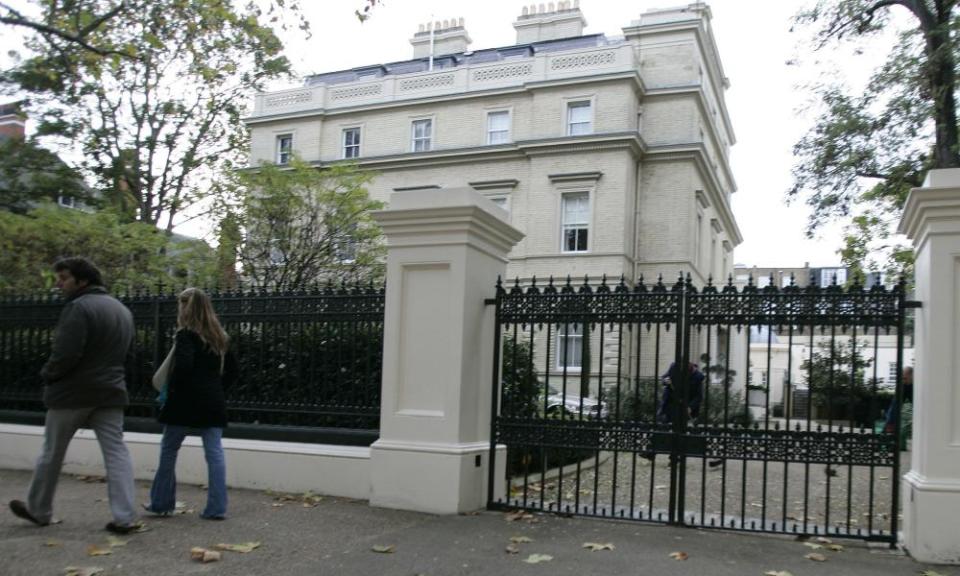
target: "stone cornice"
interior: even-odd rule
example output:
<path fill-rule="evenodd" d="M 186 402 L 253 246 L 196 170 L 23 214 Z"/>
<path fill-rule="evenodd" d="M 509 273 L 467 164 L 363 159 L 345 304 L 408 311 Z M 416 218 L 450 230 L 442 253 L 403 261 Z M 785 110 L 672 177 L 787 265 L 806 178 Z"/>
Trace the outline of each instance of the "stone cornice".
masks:
<path fill-rule="evenodd" d="M 400 100 L 371 102 L 348 107 L 332 108 L 319 107 L 279 112 L 274 114 L 251 115 L 241 119 L 245 124 L 250 125 L 297 119 L 334 116 L 369 111 L 376 111 L 416 106 L 428 103 L 437 103 L 515 94 L 528 94 L 537 89 L 625 80 L 629 81 L 636 92 L 642 97 L 646 94 L 647 90 L 638 72 L 634 70 L 593 74 L 553 80 L 533 81 L 522 84 L 460 93 L 436 95 L 428 95 Z"/>
<path fill-rule="evenodd" d="M 475 190 L 490 190 L 495 189 L 516 188 L 520 181 L 516 179 L 502 179 L 500 180 L 479 181 L 469 182 L 467 184 Z"/>
<path fill-rule="evenodd" d="M 349 160 L 365 169 L 379 169 L 421 167 L 510 159 L 521 159 L 529 156 L 564 153 L 575 151 L 596 151 L 628 149 L 637 157 L 641 157 L 646 146 L 636 132 L 623 132 L 621 133 L 605 133 L 571 137 L 563 137 L 522 141 L 504 145 L 452 149 L 359 158 Z M 342 163 L 344 160 L 314 161 L 310 165 L 318 167 Z"/>
<path fill-rule="evenodd" d="M 549 174 L 548 177 L 552 183 L 560 182 L 583 181 L 598 181 L 602 176 L 603 172 L 599 171 L 591 171 L 589 172 L 565 173 Z"/>

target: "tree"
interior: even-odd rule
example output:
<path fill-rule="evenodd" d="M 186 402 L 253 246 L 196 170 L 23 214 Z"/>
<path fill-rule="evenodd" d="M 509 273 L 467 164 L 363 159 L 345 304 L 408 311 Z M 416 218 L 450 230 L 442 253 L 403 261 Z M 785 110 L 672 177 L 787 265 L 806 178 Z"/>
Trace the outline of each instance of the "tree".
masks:
<path fill-rule="evenodd" d="M 381 232 L 369 212 L 383 207 L 383 203 L 370 199 L 365 186 L 374 176 L 346 163 L 318 169 L 295 158 L 288 166 L 265 165 L 253 171 L 238 173 L 232 182 L 232 193 L 240 202 L 233 210 L 244 234 L 238 252 L 244 275 L 258 285 L 282 288 L 300 288 L 322 280 L 337 280 L 381 277 L 384 251 Z"/>
<path fill-rule="evenodd" d="M 109 284 L 115 290 L 138 289 L 153 289 L 160 283 L 167 285 L 210 285 L 216 280 L 216 262 L 212 249 L 201 241 L 171 238 L 152 225 L 138 222 L 126 222 L 110 211 L 89 213 L 61 208 L 46 202 L 25 215 L 0 211 L 0 291 L 19 293 L 52 288 L 55 280 L 51 267 L 53 261 L 66 256 L 80 255 L 90 257 L 102 269 Z"/>
<path fill-rule="evenodd" d="M 75 143 L 83 153 L 82 170 L 96 182 L 106 201 L 130 217 L 171 231 L 182 209 L 209 196 L 211 174 L 233 169 L 246 147 L 246 134 L 240 120 L 249 93 L 266 88 L 266 82 L 289 74 L 289 62 L 281 55 L 282 45 L 270 27 L 259 23 L 264 18 L 276 19 L 286 0 L 273 0 L 265 13 L 253 3 L 241 9 L 229 0 L 160 0 L 133 3 L 89 0 L 76 3 L 40 2 L 41 20 L 61 30 L 70 28 L 74 19 L 84 23 L 96 14 L 109 15 L 83 36 L 86 44 L 49 42 L 43 31 L 26 45 L 37 54 L 5 74 L 3 79 L 30 93 L 32 107 L 39 111 L 38 135 Z"/>
<path fill-rule="evenodd" d="M 38 33 L 49 45 L 61 48 L 72 45 L 100 56 L 118 55 L 129 56 L 127 52 L 111 44 L 100 32 L 107 22 L 123 13 L 134 12 L 145 5 L 145 1 L 123 0 L 114 2 L 99 0 L 73 0 L 63 3 L 48 1 L 43 2 L 45 18 L 39 19 L 30 17 L 7 2 L 0 2 L 0 24 L 27 29 Z"/>
<path fill-rule="evenodd" d="M 878 395 L 874 381 L 866 376 L 874 360 L 870 358 L 865 358 L 861 352 L 868 345 L 864 342 L 856 342 L 855 345 L 839 341 L 832 344 L 823 343 L 801 365 L 804 379 L 815 405 L 828 412 L 833 419 L 849 419 L 865 425 L 872 424 L 874 414 L 869 412 L 879 412 Z"/>
<path fill-rule="evenodd" d="M 35 204 L 42 201 L 56 201 L 59 195 L 68 196 L 88 204 L 94 201 L 79 174 L 60 159 L 57 155 L 42 147 L 36 141 L 16 138 L 0 140 L 0 209 L 24 214 Z"/>
<path fill-rule="evenodd" d="M 820 83 L 813 88 L 822 106 L 821 114 L 809 132 L 795 146 L 794 184 L 788 192 L 788 199 L 804 198 L 812 210 L 807 233 L 812 236 L 820 225 L 832 219 L 848 223 L 842 253 L 844 263 L 860 276 L 870 249 L 880 249 L 888 256 L 887 269 L 903 271 L 913 262 L 910 250 L 889 241 L 910 189 L 921 185 L 928 169 L 960 167 L 960 139 L 958 135 L 956 104 L 960 14 L 957 0 L 819 0 L 813 7 L 798 14 L 796 23 L 814 30 L 814 49 L 872 38 L 891 27 L 892 11 L 899 6 L 909 22 L 882 66 L 874 72 L 865 89 L 852 94 L 849 87 L 833 82 Z"/>

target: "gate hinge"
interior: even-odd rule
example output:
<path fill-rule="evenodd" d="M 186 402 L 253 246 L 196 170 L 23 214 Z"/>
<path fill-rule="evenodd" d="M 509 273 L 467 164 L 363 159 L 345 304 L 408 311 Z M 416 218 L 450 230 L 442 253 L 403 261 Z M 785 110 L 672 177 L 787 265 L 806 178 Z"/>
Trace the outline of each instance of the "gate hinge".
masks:
<path fill-rule="evenodd" d="M 484 299 L 484 305 L 488 306 L 491 305 L 495 305 L 496 303 L 496 298 L 488 298 Z"/>
<path fill-rule="evenodd" d="M 922 308 L 922 302 L 913 300 L 911 301 L 904 301 L 903 306 L 905 308 Z"/>

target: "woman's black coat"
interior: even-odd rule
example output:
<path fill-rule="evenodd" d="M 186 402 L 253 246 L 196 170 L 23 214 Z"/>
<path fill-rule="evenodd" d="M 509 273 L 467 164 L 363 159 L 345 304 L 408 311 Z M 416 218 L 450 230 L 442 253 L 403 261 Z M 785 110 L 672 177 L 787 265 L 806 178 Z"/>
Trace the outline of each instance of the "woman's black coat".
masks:
<path fill-rule="evenodd" d="M 220 356 L 207 347 L 198 334 L 190 330 L 182 329 L 177 332 L 172 371 L 168 381 L 167 399 L 160 412 L 159 419 L 160 423 L 198 428 L 226 427 L 227 423 L 224 389 L 236 381 L 238 371 L 236 359 L 232 352 L 228 352 L 222 364 Z"/>

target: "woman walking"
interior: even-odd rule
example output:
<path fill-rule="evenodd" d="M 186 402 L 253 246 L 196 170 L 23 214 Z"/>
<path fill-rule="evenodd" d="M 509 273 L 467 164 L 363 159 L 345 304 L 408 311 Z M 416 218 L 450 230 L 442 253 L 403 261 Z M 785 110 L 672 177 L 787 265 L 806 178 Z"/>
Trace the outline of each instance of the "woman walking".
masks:
<path fill-rule="evenodd" d="M 217 318 L 208 295 L 198 288 L 187 288 L 178 297 L 178 330 L 176 334 L 172 368 L 167 381 L 166 399 L 160 411 L 159 420 L 164 426 L 158 468 L 151 488 L 150 503 L 143 508 L 157 515 L 171 515 L 175 509 L 176 485 L 175 469 L 178 452 L 185 437 L 192 434 L 201 436 L 208 472 L 208 493 L 206 506 L 200 517 L 213 520 L 223 520 L 226 515 L 227 504 L 225 460 L 221 442 L 222 433 L 227 424 L 224 388 L 234 383 L 237 377 L 236 357 L 229 351 L 229 338 Z"/>

